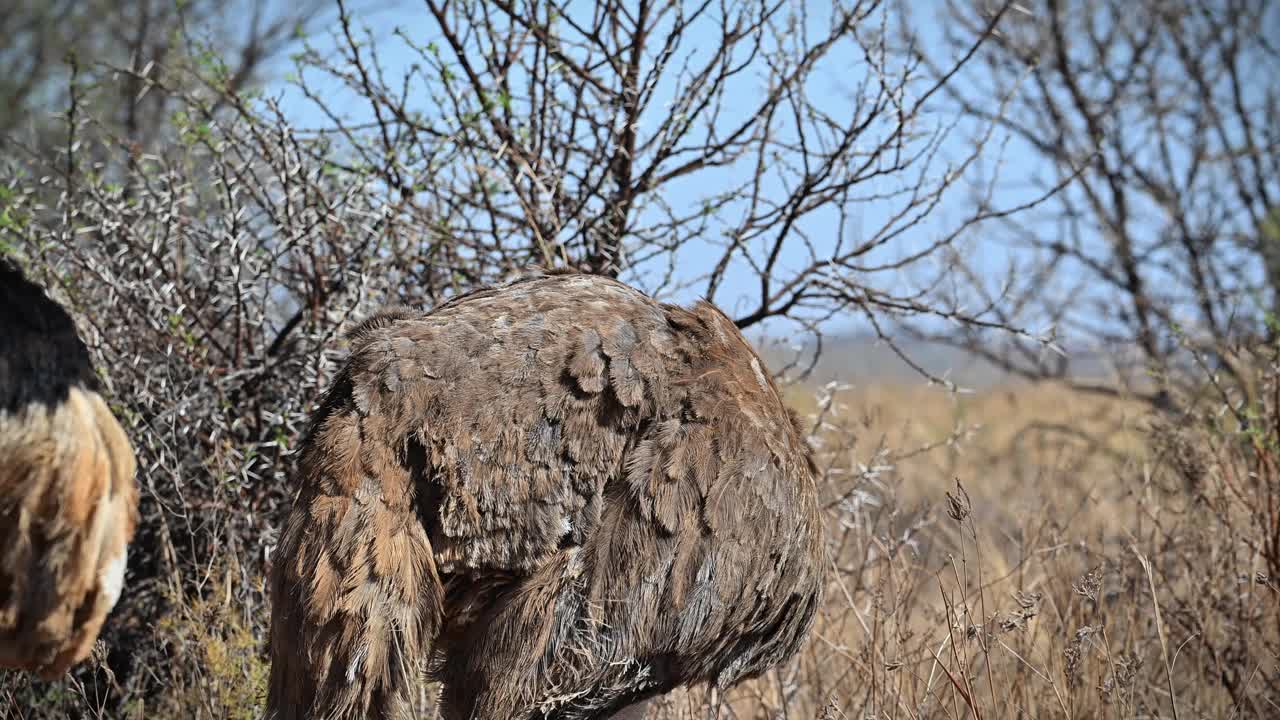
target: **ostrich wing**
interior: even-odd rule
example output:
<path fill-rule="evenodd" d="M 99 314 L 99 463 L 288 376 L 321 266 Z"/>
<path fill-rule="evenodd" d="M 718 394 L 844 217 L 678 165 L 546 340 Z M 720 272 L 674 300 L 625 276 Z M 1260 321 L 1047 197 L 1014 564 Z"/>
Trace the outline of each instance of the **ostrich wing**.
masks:
<path fill-rule="evenodd" d="M 0 259 L 0 666 L 37 671 L 48 678 L 58 675 L 88 655 L 105 618 L 122 590 L 127 544 L 133 534 L 137 517 L 137 489 L 134 481 L 135 459 L 125 434 L 98 393 L 87 352 L 66 312 L 13 268 Z"/>
<path fill-rule="evenodd" d="M 272 638 L 302 637 L 306 663 L 275 653 L 272 691 L 278 697 L 357 714 L 409 677 L 408 663 L 435 655 L 456 717 L 519 717 L 550 701 L 570 718 L 615 709 L 679 683 L 706 680 L 731 683 L 793 652 L 811 619 L 817 596 L 818 523 L 808 451 L 770 378 L 730 320 L 707 304 L 689 310 L 663 305 L 620 283 L 592 276 L 550 275 L 466 295 L 425 314 L 401 310 L 373 318 L 352 335 L 352 358 L 320 410 L 301 458 L 301 491 L 279 552 Z"/>

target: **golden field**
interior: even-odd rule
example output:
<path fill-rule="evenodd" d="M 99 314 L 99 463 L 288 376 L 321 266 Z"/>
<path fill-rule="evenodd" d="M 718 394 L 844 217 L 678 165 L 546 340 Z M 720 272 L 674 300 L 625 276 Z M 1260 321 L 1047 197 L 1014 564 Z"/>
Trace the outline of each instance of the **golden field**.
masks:
<path fill-rule="evenodd" d="M 1118 398 L 1082 395 L 1054 386 L 1008 385 L 969 395 L 952 395 L 936 387 L 881 384 L 838 392 L 823 453 L 834 466 L 826 492 L 834 571 L 825 611 L 806 656 L 783 671 L 736 691 L 724 702 L 701 691 L 667 699 L 656 718 L 909 718 L 1278 717 L 1280 598 L 1261 538 L 1269 528 L 1250 512 L 1270 503 L 1273 532 L 1276 485 L 1241 484 L 1255 459 L 1216 434 L 1155 418 L 1146 405 Z M 812 392 L 794 391 L 793 403 L 813 413 L 817 405 Z"/>

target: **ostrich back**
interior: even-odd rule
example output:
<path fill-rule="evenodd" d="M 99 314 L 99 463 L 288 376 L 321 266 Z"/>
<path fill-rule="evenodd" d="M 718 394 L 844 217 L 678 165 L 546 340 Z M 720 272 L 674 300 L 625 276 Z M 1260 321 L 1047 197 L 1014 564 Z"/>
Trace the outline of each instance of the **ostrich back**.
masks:
<path fill-rule="evenodd" d="M 763 365 L 730 320 L 706 302 L 689 309 L 661 304 L 613 279 L 554 273 L 464 295 L 428 313 L 396 310 L 372 318 L 351 335 L 351 357 L 314 417 L 301 453 L 298 495 L 274 561 L 270 708 L 279 718 L 397 717 L 418 669 L 426 665 L 442 682 L 445 718 L 597 718 L 682 684 L 706 681 L 725 687 L 764 670 L 794 654 L 812 622 L 821 589 L 821 543 L 813 467 L 803 435 Z"/>
<path fill-rule="evenodd" d="M 88 655 L 106 616 L 118 598 L 123 581 L 127 547 L 136 523 L 135 459 L 126 436 L 99 394 L 87 351 L 67 313 L 18 270 L 0 258 L 0 666 L 37 671 L 47 677 L 56 676 Z"/>

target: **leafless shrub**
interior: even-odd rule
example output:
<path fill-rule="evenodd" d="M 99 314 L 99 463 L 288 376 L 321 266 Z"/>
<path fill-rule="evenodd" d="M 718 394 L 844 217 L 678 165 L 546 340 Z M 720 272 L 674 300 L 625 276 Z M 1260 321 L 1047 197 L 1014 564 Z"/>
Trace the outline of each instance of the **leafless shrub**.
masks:
<path fill-rule="evenodd" d="M 258 115 L 242 105 L 223 113 L 193 95 L 174 125 L 183 142 L 159 152 L 137 154 L 109 143 L 76 147 L 58 161 L 66 172 L 27 181 L 22 166 L 11 165 L 4 197 L 4 248 L 66 303 L 81 322 L 114 404 L 138 449 L 143 518 L 130 566 L 129 587 L 110 625 L 108 664 L 123 685 L 120 704 L 145 697 L 173 666 L 159 660 L 174 648 L 153 626 L 175 603 L 204 596 L 214 572 L 232 572 L 231 605 L 266 617 L 258 581 L 272 545 L 279 507 L 288 496 L 289 452 L 320 389 L 326 386 L 341 348 L 338 338 L 345 323 L 381 304 L 397 301 L 432 303 L 454 283 L 447 270 L 422 261 L 431 253 L 420 232 L 384 212 L 384 196 L 368 176 L 333 172 L 269 105 Z M 72 120 L 106 133 L 92 118 Z M 115 173 L 133 161 L 135 172 Z"/>
<path fill-rule="evenodd" d="M 1001 218 L 984 228 L 982 247 L 1008 249 L 1016 271 L 995 278 L 974 266 L 945 289 L 955 302 L 988 310 L 982 317 L 997 323 L 1045 326 L 1070 352 L 1056 355 L 1016 337 L 992 335 L 973 325 L 923 333 L 974 351 L 1019 377 L 1065 382 L 1081 390 L 1111 394 L 1119 387 L 1158 406 L 1168 406 L 1171 388 L 1198 384 L 1186 348 L 1193 345 L 1227 378 L 1239 383 L 1239 369 L 1218 352 L 1236 342 L 1272 338 L 1280 295 L 1277 212 L 1280 207 L 1280 155 L 1275 152 L 1280 106 L 1275 38 L 1280 22 L 1276 4 L 1262 0 L 1222 3 L 1181 1 L 1049 0 L 1021 4 L 1000 23 L 996 40 L 982 45 L 965 83 L 948 83 L 943 93 L 969 116 L 995 121 L 1009 141 L 994 196 L 1024 193 L 1027 187 L 1063 189 L 1031 212 Z M 982 0 L 950 0 L 941 16 L 949 47 L 966 47 L 974 37 L 984 36 L 999 7 Z M 992 94 L 1013 97 L 997 114 L 989 101 Z M 974 192 L 978 203 L 993 190 L 983 185 Z"/>
<path fill-rule="evenodd" d="M 50 161 L 67 138 L 59 118 L 74 101 L 80 112 L 89 114 L 109 129 L 113 140 L 125 143 L 139 151 L 159 149 L 174 138 L 169 115 L 183 103 L 166 91 L 176 83 L 191 91 L 181 80 L 196 70 L 218 80 L 218 90 L 209 96 L 247 91 L 263 80 L 298 37 L 324 18 L 327 0 L 249 0 L 229 4 L 211 0 L 7 0 L 0 15 L 0 31 L 7 40 L 0 56 L 7 72 L 0 84 L 0 146 L 12 160 L 33 152 L 32 162 Z"/>
<path fill-rule="evenodd" d="M 505 263 L 567 265 L 622 277 L 656 294 L 677 297 L 703 296 L 724 306 L 742 329 L 765 325 L 815 336 L 832 317 L 935 314 L 922 293 L 896 282 L 905 270 L 933 268 L 932 260 L 962 231 L 1013 209 L 984 206 L 923 241 L 911 236 L 986 150 L 984 137 L 952 158 L 942 151 L 956 121 L 929 109 L 948 77 L 925 79 L 918 57 L 895 44 L 902 19 L 892 4 L 869 0 L 818 6 L 801 2 L 630 3 L 470 3 L 429 1 L 406 16 L 391 42 L 381 42 L 343 5 L 333 54 L 313 47 L 298 70 L 302 89 L 329 124 L 317 128 L 394 192 L 390 207 L 442 243 L 430 262 L 474 281 Z M 965 66 L 984 37 L 944 62 L 954 72 Z M 971 318 L 957 311 L 946 318 L 965 325 Z M 346 92 L 323 92 L 336 81 Z"/>
<path fill-rule="evenodd" d="M 619 2 L 582 12 L 559 3 L 428 2 L 414 19 L 439 36 L 401 35 L 418 64 L 395 76 L 351 10 L 339 7 L 336 57 L 313 50 L 301 56 L 300 80 L 332 122 L 321 128 L 294 128 L 273 101 L 232 93 L 216 67 L 155 75 L 126 63 L 117 77 L 168 97 L 167 142 L 139 146 L 92 110 L 115 87 L 74 85 L 54 133 L 59 151 L 7 155 L 0 171 L 0 243 L 74 311 L 139 455 L 144 518 L 121 604 L 95 664 L 52 686 L 9 675 L 0 678 L 0 717 L 145 716 L 243 717 L 259 711 L 265 601 L 260 583 L 289 486 L 290 448 L 342 352 L 343 327 L 387 302 L 428 305 L 538 261 L 616 274 L 669 298 L 703 293 L 728 305 L 739 325 L 818 332 L 829 316 L 860 314 L 890 343 L 896 318 L 931 318 L 973 329 L 1014 331 L 1017 358 L 1041 358 L 1053 334 L 1020 331 L 1017 292 L 967 306 L 933 291 L 966 269 L 949 250 L 970 227 L 1038 204 L 1077 176 L 1065 171 L 1023 204 L 998 209 L 986 196 L 948 230 L 917 244 L 909 235 L 984 152 L 997 118 L 982 116 L 972 153 L 947 165 L 938 146 L 951 127 L 927 110 L 1012 6 L 995 7 L 937 77 L 926 82 L 916 56 L 894 45 L 894 8 L 874 2 L 841 4 L 819 18 L 802 3 L 671 4 L 638 15 Z M 808 650 L 788 666 L 724 695 L 698 690 L 664 699 L 656 717 L 1076 717 L 1156 714 L 1265 717 L 1280 703 L 1276 452 L 1280 407 L 1273 356 L 1205 349 L 1197 340 L 1181 357 L 1236 362 L 1235 382 L 1198 382 L 1178 444 L 1195 457 L 1196 494 L 1184 492 L 1187 460 L 1097 440 L 1064 419 L 1022 427 L 1007 444 L 988 441 L 977 426 L 1013 423 L 1000 408 L 975 422 L 958 412 L 915 443 L 873 429 L 872 410 L 850 411 L 848 389 L 832 384 L 792 398 L 809 409 L 832 559 L 828 602 Z M 817 101 L 819 69 L 834 64 L 853 81 L 839 114 Z M 314 84 L 318 72 L 342 81 L 351 95 L 340 107 L 324 103 Z M 932 279 L 906 291 L 897 280 L 935 260 Z M 858 234 L 853 219 L 870 204 L 889 210 Z M 904 394 L 889 404 L 914 418 L 924 411 Z M 689 259 L 711 248 L 715 261 L 688 274 Z M 726 291 L 732 276 L 751 292 L 740 305 Z M 835 219 L 836 239 L 814 237 L 821 218 Z M 1030 510 L 1013 506 L 1018 490 L 1036 490 Z M 997 92 L 983 109 L 1000 111 L 1015 95 Z M 739 116 L 730 103 L 754 100 Z"/>

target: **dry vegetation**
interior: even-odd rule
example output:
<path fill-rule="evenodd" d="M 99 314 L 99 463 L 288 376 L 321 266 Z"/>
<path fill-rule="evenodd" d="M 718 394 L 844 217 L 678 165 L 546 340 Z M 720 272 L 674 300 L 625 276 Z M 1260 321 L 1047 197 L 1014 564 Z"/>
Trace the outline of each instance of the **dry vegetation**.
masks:
<path fill-rule="evenodd" d="M 830 319 L 856 318 L 888 344 L 916 335 L 962 347 L 1027 381 L 963 395 L 939 385 L 865 382 L 851 388 L 792 384 L 792 402 L 809 414 L 820 459 L 832 568 L 823 616 L 806 651 L 787 666 L 718 698 L 699 687 L 664 699 L 651 718 L 1238 718 L 1280 716 L 1280 379 L 1274 307 L 1280 307 L 1277 73 L 1250 72 L 1275 58 L 1274 3 L 1092 0 L 949 1 L 944 45 L 932 58 L 899 3 L 726 0 L 721 3 L 593 3 L 429 1 L 410 10 L 392 40 L 364 27 L 365 7 L 335 6 L 331 52 L 303 46 L 293 89 L 324 122 L 305 129 L 251 82 L 328 3 L 303 1 L 267 22 L 228 60 L 189 33 L 188 20 L 224 16 L 221 2 L 92 2 L 64 23 L 69 34 L 93 33 L 109 14 L 111 36 L 56 46 L 44 2 L 16 2 L 13 52 L 82 49 L 61 66 L 43 54 L 4 101 L 16 118 L 0 117 L 0 252 L 11 254 L 73 312 L 138 453 L 143 517 L 124 592 L 91 662 L 56 684 L 0 673 L 0 718 L 259 718 L 265 695 L 265 570 L 288 496 L 293 444 L 342 357 L 342 332 L 390 301 L 426 306 L 542 262 L 613 274 L 667 298 L 712 297 L 746 329 L 793 329 L 816 348 Z M 997 181 L 1009 154 L 1040 153 L 1035 188 L 1002 205 Z M 1054 344 L 1094 347 L 1120 371 L 1110 386 L 1081 381 L 1078 353 L 1052 353 Z M 1005 271 L 969 264 L 1018 246 Z"/>
<path fill-rule="evenodd" d="M 1265 365 L 1254 405 L 1241 405 L 1253 425 L 1247 429 L 1222 403 L 1202 402 L 1202 413 L 1173 422 L 1151 414 L 1145 405 L 1039 385 L 1011 385 L 965 396 L 919 385 L 792 389 L 792 402 L 813 416 L 827 471 L 824 492 L 834 565 L 825 609 L 808 650 L 786 667 L 720 697 L 699 688 L 663 699 L 651 718 L 1270 717 L 1280 710 L 1280 603 L 1277 511 L 1280 507 L 1280 421 L 1276 367 Z M 179 597 L 177 577 L 169 612 L 155 630 L 170 668 L 154 668 L 166 689 L 110 710 L 110 678 L 46 686 L 11 676 L 3 684 L 12 717 L 62 716 L 252 718 L 260 714 L 266 673 L 262 642 L 266 624 L 259 578 L 239 571 L 231 554 L 214 560 L 197 590 Z M 423 688 L 423 710 L 431 708 L 430 688 Z"/>
<path fill-rule="evenodd" d="M 1136 403 L 1087 397 L 1051 387 L 1023 385 L 960 398 L 926 388 L 879 388 L 837 396 L 848 409 L 826 437 L 858 439 L 829 471 L 829 528 L 837 568 L 824 616 L 808 654 L 792 665 L 725 698 L 721 717 L 765 718 L 924 717 L 1269 717 L 1280 710 L 1276 528 L 1276 415 L 1247 433 L 1206 405 L 1204 415 L 1171 426 Z M 708 697 L 694 693 L 665 702 L 661 718 L 708 717 Z"/>

